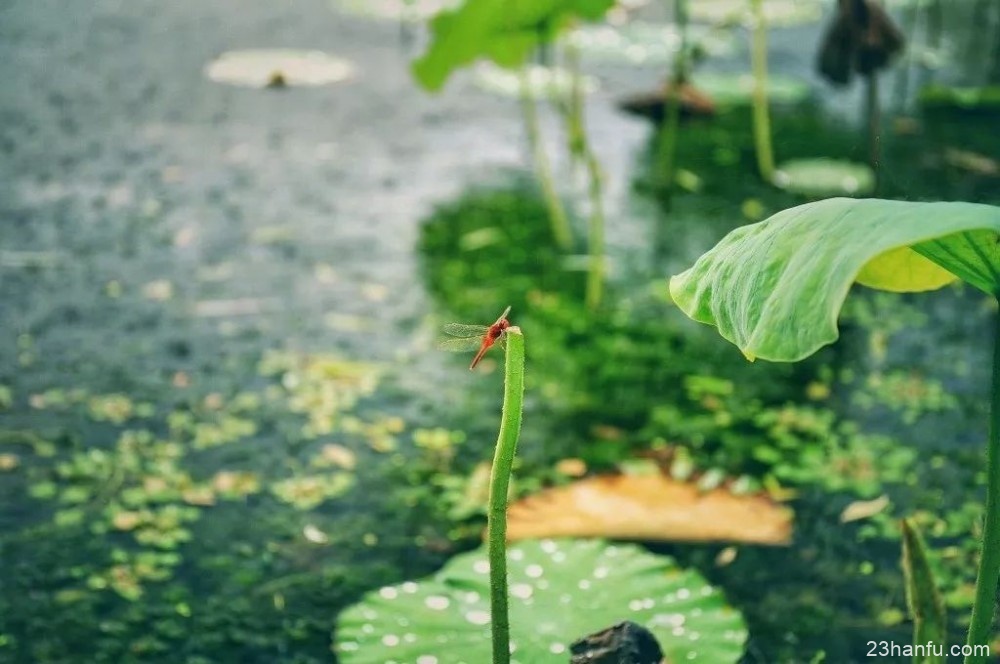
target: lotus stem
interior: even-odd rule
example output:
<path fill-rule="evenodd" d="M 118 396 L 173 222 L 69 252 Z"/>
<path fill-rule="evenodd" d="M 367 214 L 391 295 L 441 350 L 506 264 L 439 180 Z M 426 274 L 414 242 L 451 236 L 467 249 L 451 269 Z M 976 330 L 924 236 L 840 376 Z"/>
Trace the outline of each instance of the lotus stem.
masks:
<path fill-rule="evenodd" d="M 753 127 L 758 168 L 761 177 L 769 183 L 773 182 L 775 168 L 774 163 L 768 103 L 767 36 L 766 18 L 763 9 L 763 0 L 752 0 L 753 18 L 754 23 L 752 41 L 752 66 L 754 77 L 753 106 Z"/>
<path fill-rule="evenodd" d="M 555 186 L 552 170 L 542 141 L 536 101 L 531 86 L 528 67 L 526 65 L 521 71 L 521 96 L 523 116 L 527 133 L 529 148 L 531 150 L 536 174 L 548 212 L 553 237 L 558 246 L 565 250 L 572 246 L 572 232 L 566 212 Z"/>
<path fill-rule="evenodd" d="M 599 307 L 602 299 L 603 286 L 605 275 L 605 220 L 603 206 L 603 176 L 599 164 L 588 143 L 585 154 L 585 161 L 588 169 L 590 184 L 589 183 L 590 213 L 588 237 L 589 251 L 589 265 L 585 298 L 587 306 L 592 311 Z"/>
<path fill-rule="evenodd" d="M 568 99 L 562 105 L 562 112 L 566 128 L 567 145 L 571 163 L 572 173 L 576 175 L 576 169 L 580 161 L 585 159 L 586 137 L 584 123 L 584 101 L 583 80 L 579 52 L 574 46 L 568 45 L 564 52 L 564 57 L 566 68 L 570 76 L 570 87 Z"/>
<path fill-rule="evenodd" d="M 574 82 L 575 92 L 563 107 L 571 154 L 578 158 L 582 159 L 587 169 L 589 198 L 588 251 L 589 257 L 585 296 L 586 305 L 591 310 L 596 310 L 601 304 L 605 274 L 605 224 L 603 194 L 603 174 L 598 159 L 594 153 L 586 132 L 583 97 L 579 81 Z M 568 68 L 574 77 L 580 77 L 579 52 L 576 46 L 569 42 L 565 48 L 565 58 Z"/>
<path fill-rule="evenodd" d="M 674 0 L 674 15 L 680 35 L 680 46 L 669 83 L 663 122 L 661 123 L 658 150 L 659 180 L 668 196 L 673 188 L 681 106 L 680 87 L 688 78 L 687 51 L 688 47 L 687 30 L 687 15 L 686 0 Z"/>
<path fill-rule="evenodd" d="M 507 497 L 522 419 L 524 382 L 524 339 L 519 327 L 509 327 L 505 333 L 507 338 L 504 391 L 500 428 L 491 472 L 488 519 L 488 553 L 490 564 L 490 591 L 493 664 L 510 664 L 510 646 L 506 546 L 507 518 Z"/>
<path fill-rule="evenodd" d="M 995 324 L 990 421 L 987 454 L 987 490 L 984 525 L 975 596 L 968 634 L 967 644 L 972 647 L 972 652 L 977 653 L 975 646 L 989 644 L 994 620 L 997 587 L 1000 580 L 1000 314 Z M 987 657 L 982 654 L 974 654 L 966 657 L 965 664 L 985 664 Z"/>
<path fill-rule="evenodd" d="M 912 58 L 907 57 L 899 64 L 894 88 L 896 99 L 895 105 L 898 114 L 903 112 L 909 107 L 909 94 L 912 70 Z M 904 30 L 904 34 L 915 41 L 920 13 L 920 8 L 917 4 L 910 8 Z"/>

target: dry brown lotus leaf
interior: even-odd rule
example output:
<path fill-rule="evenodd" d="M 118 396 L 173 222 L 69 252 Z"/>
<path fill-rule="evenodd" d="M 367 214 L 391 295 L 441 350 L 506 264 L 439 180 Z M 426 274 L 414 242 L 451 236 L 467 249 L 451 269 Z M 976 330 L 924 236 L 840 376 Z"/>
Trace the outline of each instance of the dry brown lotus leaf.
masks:
<path fill-rule="evenodd" d="M 619 107 L 630 114 L 650 119 L 658 123 L 663 121 L 668 104 L 668 100 L 674 95 L 673 90 L 677 88 L 679 95 L 681 117 L 706 117 L 716 115 L 716 106 L 714 100 L 707 94 L 689 83 L 684 82 L 677 86 L 671 82 L 654 91 L 636 94 L 623 99 L 619 103 Z"/>
<path fill-rule="evenodd" d="M 508 511 L 508 539 L 512 541 L 526 539 L 560 537 L 595 537 L 652 541 L 735 542 L 769 545 L 787 545 L 791 539 L 792 511 L 762 495 L 735 495 L 724 489 L 701 491 L 691 483 L 677 481 L 662 475 L 638 476 L 613 475 L 588 478 L 562 487 L 550 489 L 512 504 Z"/>

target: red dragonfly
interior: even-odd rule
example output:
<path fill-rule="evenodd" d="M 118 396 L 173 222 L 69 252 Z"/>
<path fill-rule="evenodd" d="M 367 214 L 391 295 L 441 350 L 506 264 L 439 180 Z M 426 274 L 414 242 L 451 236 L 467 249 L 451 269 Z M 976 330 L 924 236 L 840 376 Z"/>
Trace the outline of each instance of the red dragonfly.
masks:
<path fill-rule="evenodd" d="M 503 347 L 505 339 L 504 333 L 510 326 L 507 316 L 511 309 L 509 305 L 493 324 L 488 326 L 478 325 L 468 325 L 453 323 L 446 324 L 443 328 L 444 333 L 454 338 L 444 340 L 437 345 L 443 350 L 459 352 L 470 351 L 478 347 L 478 351 L 470 364 L 470 370 L 474 369 L 488 350 L 497 342 Z"/>

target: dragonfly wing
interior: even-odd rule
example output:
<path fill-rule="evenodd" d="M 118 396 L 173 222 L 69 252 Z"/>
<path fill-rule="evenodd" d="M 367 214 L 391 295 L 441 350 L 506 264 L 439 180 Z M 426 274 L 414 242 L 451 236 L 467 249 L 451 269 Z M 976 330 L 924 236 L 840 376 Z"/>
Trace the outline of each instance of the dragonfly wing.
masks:
<path fill-rule="evenodd" d="M 443 326 L 442 329 L 445 334 L 456 337 L 473 337 L 480 341 L 485 335 L 489 328 L 481 325 L 469 325 L 454 323 L 450 323 Z"/>
<path fill-rule="evenodd" d="M 482 343 L 482 339 L 474 337 L 467 337 L 463 338 L 454 338 L 441 340 L 437 344 L 437 349 L 452 352 L 470 352 L 478 349 Z"/>

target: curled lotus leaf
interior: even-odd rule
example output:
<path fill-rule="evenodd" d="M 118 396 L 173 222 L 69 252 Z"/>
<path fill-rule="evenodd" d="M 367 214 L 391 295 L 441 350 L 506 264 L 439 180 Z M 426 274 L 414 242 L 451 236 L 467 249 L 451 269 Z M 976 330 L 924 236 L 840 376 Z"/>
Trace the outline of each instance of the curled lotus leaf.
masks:
<path fill-rule="evenodd" d="M 735 229 L 699 259 L 692 268 L 670 279 L 670 292 L 677 306 L 692 319 L 716 326 L 722 336 L 739 347 L 747 357 L 778 361 L 799 361 L 838 339 L 837 317 L 853 283 L 860 278 L 865 286 L 894 291 L 920 291 L 940 287 L 951 280 L 941 269 L 992 295 L 1000 294 L 1000 207 L 960 202 L 910 202 L 873 199 L 833 198 L 784 210 L 759 223 Z"/>

